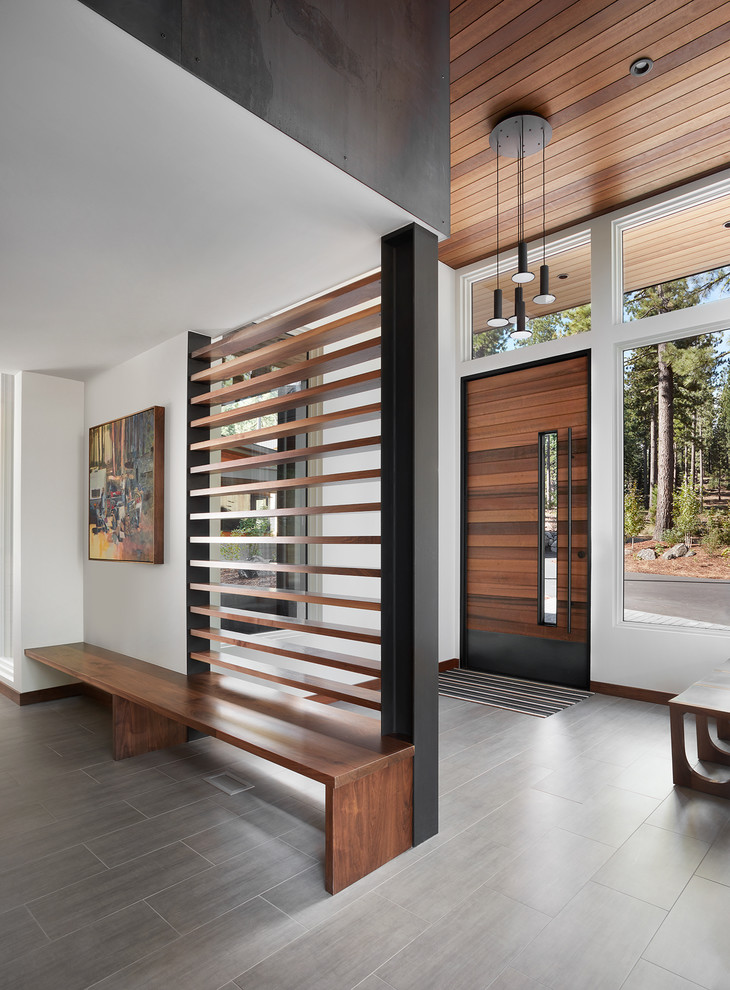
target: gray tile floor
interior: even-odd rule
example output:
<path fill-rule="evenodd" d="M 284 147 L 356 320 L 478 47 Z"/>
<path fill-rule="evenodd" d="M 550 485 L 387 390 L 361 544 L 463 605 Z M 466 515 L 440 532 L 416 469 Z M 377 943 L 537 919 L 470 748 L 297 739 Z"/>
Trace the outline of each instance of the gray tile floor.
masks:
<path fill-rule="evenodd" d="M 598 696 L 544 720 L 442 698 L 441 833 L 333 898 L 323 892 L 321 788 L 209 738 L 114 765 L 110 757 L 108 709 L 82 697 L 20 709 L 0 696 L 0 990 L 354 990 L 694 990 L 730 990 L 730 802 L 671 787 L 667 710 L 656 706 Z M 253 789 L 229 797 L 203 778 L 228 766 L 253 783 Z"/>

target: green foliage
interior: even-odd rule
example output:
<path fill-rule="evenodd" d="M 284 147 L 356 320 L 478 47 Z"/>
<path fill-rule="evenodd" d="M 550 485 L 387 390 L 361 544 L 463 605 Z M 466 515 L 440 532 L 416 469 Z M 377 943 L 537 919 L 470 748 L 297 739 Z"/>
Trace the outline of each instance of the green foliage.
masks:
<path fill-rule="evenodd" d="M 525 341 L 515 341 L 510 336 L 511 326 L 506 328 L 488 328 L 481 332 L 472 334 L 472 356 L 476 358 L 498 353 L 508 350 L 582 333 L 591 329 L 591 312 L 590 303 L 571 309 L 528 320 L 527 325 L 533 335 Z"/>
<path fill-rule="evenodd" d="M 635 537 L 641 534 L 645 521 L 645 512 L 636 485 L 632 483 L 628 486 L 624 495 L 624 535 L 632 539 L 632 547 Z"/>
<path fill-rule="evenodd" d="M 682 539 L 690 547 L 692 537 L 698 530 L 702 505 L 700 494 L 695 485 L 686 480 L 681 486 L 676 498 L 675 530 L 682 534 Z"/>
<path fill-rule="evenodd" d="M 667 546 L 662 545 L 660 550 L 660 544 L 656 545 L 657 552 L 663 552 L 663 550 L 676 544 L 685 542 L 686 538 L 686 535 L 683 529 L 678 526 L 675 526 L 664 531 L 663 537 L 666 542 Z"/>
<path fill-rule="evenodd" d="M 270 520 L 265 517 L 247 517 L 241 519 L 237 527 L 230 531 L 230 536 L 234 537 L 253 536 L 266 536 L 270 534 Z M 229 561 L 235 561 L 252 557 L 259 554 L 260 544 L 222 544 L 220 550 L 222 558 Z"/>
<path fill-rule="evenodd" d="M 707 526 L 707 531 L 701 543 L 710 555 L 727 555 L 730 551 L 730 509 L 715 510 L 708 513 Z"/>

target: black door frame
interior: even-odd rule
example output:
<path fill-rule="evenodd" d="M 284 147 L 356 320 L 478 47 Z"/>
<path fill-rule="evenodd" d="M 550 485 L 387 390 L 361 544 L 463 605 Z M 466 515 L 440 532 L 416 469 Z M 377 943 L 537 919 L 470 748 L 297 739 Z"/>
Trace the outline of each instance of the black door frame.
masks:
<path fill-rule="evenodd" d="M 467 603 L 466 599 L 467 579 L 467 385 L 471 381 L 500 376 L 518 370 L 546 366 L 585 356 L 588 361 L 587 399 L 588 403 L 587 420 L 588 453 L 587 466 L 587 545 L 589 561 L 586 590 L 586 613 L 587 631 L 586 654 L 587 658 L 585 683 L 574 686 L 588 689 L 591 681 L 591 628 L 592 593 L 591 580 L 592 546 L 592 515 L 591 511 L 592 479 L 592 348 L 587 348 L 545 359 L 530 361 L 464 376 L 461 380 L 460 409 L 460 484 L 459 488 L 460 518 L 460 535 L 459 539 L 460 555 L 460 597 L 459 666 L 467 670 Z M 555 659 L 556 648 L 554 644 L 562 644 L 560 640 L 543 640 L 547 643 L 546 652 L 549 661 Z M 507 637 L 516 634 L 502 634 Z"/>

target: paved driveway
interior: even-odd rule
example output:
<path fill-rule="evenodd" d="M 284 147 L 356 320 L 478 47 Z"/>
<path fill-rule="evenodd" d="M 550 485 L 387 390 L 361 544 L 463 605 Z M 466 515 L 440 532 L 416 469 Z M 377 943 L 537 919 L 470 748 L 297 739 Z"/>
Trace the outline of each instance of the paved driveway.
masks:
<path fill-rule="evenodd" d="M 680 578 L 639 573 L 625 573 L 624 602 L 626 609 L 679 617 L 730 626 L 730 581 L 686 577 Z"/>

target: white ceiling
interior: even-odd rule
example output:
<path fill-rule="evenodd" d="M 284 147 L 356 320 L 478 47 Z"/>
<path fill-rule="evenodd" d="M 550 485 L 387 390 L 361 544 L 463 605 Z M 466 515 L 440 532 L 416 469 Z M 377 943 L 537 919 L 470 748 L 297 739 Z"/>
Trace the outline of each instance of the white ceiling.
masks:
<path fill-rule="evenodd" d="M 379 236 L 412 220 L 408 214 L 205 85 L 74 0 L 0 0 L 0 370 L 33 370 L 84 379 L 188 329 L 219 332 L 258 318 L 379 265 Z"/>

